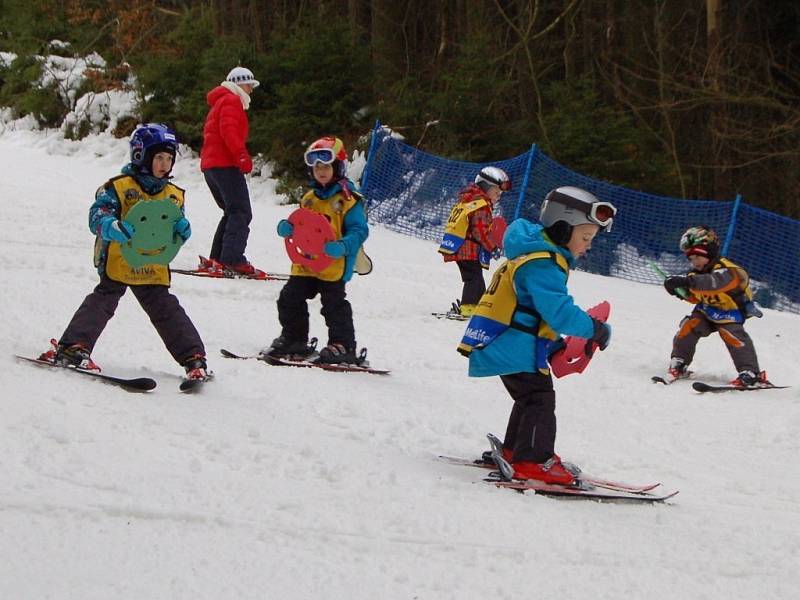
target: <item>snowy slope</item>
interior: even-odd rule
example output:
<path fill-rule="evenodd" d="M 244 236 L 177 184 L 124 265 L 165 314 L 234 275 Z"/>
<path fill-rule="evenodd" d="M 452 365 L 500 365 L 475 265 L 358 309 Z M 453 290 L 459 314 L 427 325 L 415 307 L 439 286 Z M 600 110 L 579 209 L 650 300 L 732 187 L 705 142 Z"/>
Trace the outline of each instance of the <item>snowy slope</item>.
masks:
<path fill-rule="evenodd" d="M 430 318 L 431 310 L 445 310 L 461 289 L 457 269 L 440 261 L 434 245 L 374 227 L 366 246 L 377 268 L 348 285 L 359 344 L 368 347 L 373 365 L 394 370 L 390 378 L 286 368 L 218 358 L 220 347 L 251 354 L 279 334 L 275 303 L 280 282 L 215 281 L 174 275 L 172 288 L 202 333 L 217 380 L 196 397 L 177 393 L 181 368 L 174 364 L 131 294 L 126 295 L 93 355 L 108 373 L 157 378 L 160 387 L 148 395 L 135 395 L 76 376 L 17 364 L 12 353 L 37 354 L 60 332 L 97 279 L 91 261 L 93 239 L 85 225 L 94 190 L 126 161 L 126 143 L 102 134 L 80 143 L 65 142 L 58 134 L 6 130 L 0 137 L 0 249 L 4 258 L 0 446 L 0 598 L 161 599 L 279 598 L 417 599 L 546 598 L 789 598 L 800 588 L 800 436 L 800 386 L 798 380 L 800 317 L 771 311 L 747 325 L 771 379 L 792 389 L 712 396 L 694 394 L 688 385 L 654 386 L 648 379 L 665 368 L 674 329 L 687 308 L 657 287 L 574 272 L 569 285 L 582 307 L 607 298 L 612 304 L 613 344 L 581 375 L 557 380 L 560 454 L 591 472 L 633 481 L 659 481 L 682 492 L 669 505 L 639 506 L 571 502 L 518 494 L 477 483 L 482 472 L 436 462 L 436 453 L 474 456 L 484 449 L 487 430 L 502 434 L 511 404 L 498 379 L 467 379 L 465 360 L 454 351 L 464 324 Z M 255 216 L 247 255 L 260 268 L 285 273 L 289 266 L 274 224 L 292 210 L 274 198 L 274 181 L 251 180 Z M 173 264 L 188 267 L 207 251 L 219 214 L 193 159 L 184 155 L 175 169 L 177 183 L 187 188 L 187 213 L 195 233 Z M 735 374 L 719 338 L 702 341 L 693 367 L 708 381 L 721 383 Z M 311 303 L 313 334 L 326 339 L 317 299 Z"/>

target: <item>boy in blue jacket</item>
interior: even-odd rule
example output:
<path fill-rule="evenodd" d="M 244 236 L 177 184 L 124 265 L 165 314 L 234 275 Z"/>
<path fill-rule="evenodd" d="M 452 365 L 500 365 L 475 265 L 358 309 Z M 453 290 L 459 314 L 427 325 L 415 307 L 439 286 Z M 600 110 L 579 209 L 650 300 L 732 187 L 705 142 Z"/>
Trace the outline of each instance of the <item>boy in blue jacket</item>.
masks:
<path fill-rule="evenodd" d="M 458 351 L 469 356 L 469 375 L 473 377 L 499 376 L 514 401 L 503 444 L 503 457 L 514 467 L 514 477 L 568 485 L 574 483 L 575 477 L 562 463 L 554 449 L 556 434 L 555 395 L 547 358 L 560 340 L 560 333 L 587 338 L 587 352 L 591 352 L 594 341 L 603 351 L 610 341 L 611 327 L 594 319 L 575 304 L 567 289 L 568 274 L 575 261 L 588 251 L 596 234 L 612 225 L 616 209 L 609 203 L 600 201 L 592 194 L 576 187 L 561 187 L 549 192 L 542 205 L 539 225 L 521 218 L 511 223 L 504 237 L 504 248 L 508 261 L 498 268 L 489 287 L 469 323 Z"/>
<path fill-rule="evenodd" d="M 351 304 L 346 298 L 345 284 L 352 278 L 359 255 L 363 256 L 362 246 L 369 232 L 363 200 L 354 183 L 346 178 L 347 156 L 343 141 L 334 137 L 323 137 L 312 143 L 305 153 L 305 162 L 311 182 L 311 188 L 300 201 L 300 206 L 321 214 L 327 217 L 338 239 L 325 244 L 324 252 L 335 260 L 322 271 L 316 272 L 303 265 L 293 264 L 289 280 L 281 291 L 277 304 L 280 323 L 282 327 L 281 335 L 260 352 L 262 356 L 277 357 L 306 357 L 314 350 L 308 346 L 309 325 L 308 300 L 320 294 L 322 306 L 321 313 L 325 319 L 329 334 L 326 347 L 321 350 L 317 361 L 330 364 L 358 364 Z M 277 229 L 279 236 L 286 238 L 293 234 L 293 225 L 284 219 L 279 222 Z"/>

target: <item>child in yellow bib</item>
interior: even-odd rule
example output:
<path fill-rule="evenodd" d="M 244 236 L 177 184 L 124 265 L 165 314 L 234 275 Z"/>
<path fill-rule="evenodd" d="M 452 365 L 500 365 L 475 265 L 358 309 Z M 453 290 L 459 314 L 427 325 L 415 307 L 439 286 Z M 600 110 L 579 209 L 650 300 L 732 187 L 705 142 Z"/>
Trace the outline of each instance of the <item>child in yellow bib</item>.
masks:
<path fill-rule="evenodd" d="M 308 344 L 309 326 L 308 300 L 320 295 L 322 306 L 321 312 L 328 328 L 328 343 L 320 352 L 316 361 L 331 364 L 358 364 L 361 360 L 356 353 L 356 343 L 351 304 L 346 298 L 346 285 L 355 271 L 366 275 L 369 271 L 361 268 L 362 260 L 368 261 L 362 247 L 369 232 L 362 196 L 353 182 L 346 177 L 347 155 L 343 142 L 339 138 L 327 136 L 314 141 L 306 151 L 304 157 L 312 188 L 301 198 L 301 207 L 324 215 L 330 223 L 337 239 L 325 244 L 324 253 L 335 260 L 319 273 L 301 265 L 293 264 L 289 280 L 281 291 L 277 302 L 279 320 L 282 328 L 281 335 L 260 352 L 265 358 L 308 357 L 314 350 Z M 283 238 L 293 235 L 293 225 L 284 219 L 279 222 L 277 232 Z"/>
<path fill-rule="evenodd" d="M 504 171 L 496 167 L 485 167 L 480 170 L 473 183 L 460 192 L 458 202 L 453 206 L 444 230 L 443 238 L 439 248 L 445 262 L 457 262 L 463 284 L 460 302 L 456 306 L 462 316 L 470 316 L 486 288 L 482 271 L 488 269 L 490 258 L 499 259 L 503 250 L 492 240 L 492 210 L 502 193 L 511 189 L 511 181 Z"/>
<path fill-rule="evenodd" d="M 130 163 L 123 167 L 122 174 L 111 179 L 98 189 L 89 212 L 89 228 L 96 236 L 95 261 L 101 280 L 92 293 L 87 296 L 74 315 L 60 339 L 51 341 L 53 347 L 40 357 L 60 364 L 99 370 L 90 356 L 97 340 L 114 314 L 120 300 L 129 287 L 149 317 L 170 354 L 185 370 L 189 379 L 207 379 L 204 345 L 196 329 L 175 296 L 169 293 L 170 275 L 167 265 L 158 264 L 130 265 L 122 254 L 121 246 L 134 238 L 137 229 L 125 216 L 140 202 L 171 201 L 180 209 L 180 218 L 172 225 L 173 241 L 185 242 L 191 234 L 190 222 L 183 215 L 184 191 L 169 181 L 178 147 L 176 134 L 163 124 L 151 123 L 137 127 L 130 139 Z"/>
<path fill-rule="evenodd" d="M 548 357 L 557 346 L 560 334 L 572 335 L 596 342 L 602 351 L 610 341 L 610 326 L 593 319 L 575 304 L 567 289 L 569 271 L 575 260 L 587 252 L 596 234 L 611 225 L 616 209 L 580 188 L 563 187 L 549 192 L 540 214 L 541 225 L 519 218 L 510 225 L 504 237 L 505 252 L 510 259 L 497 269 L 491 283 L 470 320 L 458 350 L 469 357 L 469 375 L 475 377 L 498 376 L 514 401 L 503 442 L 503 456 L 514 467 L 514 477 L 569 485 L 575 478 L 555 454 L 556 423 L 553 381 L 548 366 Z"/>

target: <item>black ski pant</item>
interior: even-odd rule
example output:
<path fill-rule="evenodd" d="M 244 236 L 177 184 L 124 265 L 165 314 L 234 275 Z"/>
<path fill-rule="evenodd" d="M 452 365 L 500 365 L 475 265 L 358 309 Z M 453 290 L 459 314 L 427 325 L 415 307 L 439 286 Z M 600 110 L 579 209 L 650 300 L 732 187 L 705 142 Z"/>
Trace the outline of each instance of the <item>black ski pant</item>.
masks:
<path fill-rule="evenodd" d="M 538 463 L 542 463 L 553 457 L 556 434 L 555 394 L 551 375 L 523 372 L 501 376 L 502 383 L 515 402 L 509 418 L 503 446 L 513 452 L 513 462 L 524 461 Z"/>
<path fill-rule="evenodd" d="M 223 215 L 219 223 L 214 236 L 210 253 L 210 257 L 226 265 L 234 266 L 247 262 L 245 252 L 250 232 L 249 225 L 252 219 L 252 212 L 250 199 L 245 177 L 236 167 L 212 168 L 203 172 L 205 180 L 217 205 L 223 210 Z"/>
<path fill-rule="evenodd" d="M 129 287 L 141 306 L 147 314 L 170 354 L 180 364 L 188 358 L 198 354 L 205 355 L 204 345 L 196 329 L 175 296 L 170 293 L 168 287 L 163 285 L 129 285 L 112 280 L 103 274 L 100 282 L 85 299 L 74 315 L 58 343 L 69 345 L 78 343 L 84 345 L 91 352 L 108 322 L 113 316 L 120 300 Z"/>
<path fill-rule="evenodd" d="M 759 374 L 759 365 L 755 349 L 752 340 L 745 330 L 743 324 L 735 323 L 715 323 L 709 320 L 702 311 L 695 310 L 681 321 L 679 330 L 673 340 L 672 358 L 681 358 L 687 366 L 692 362 L 697 344 L 701 338 L 709 336 L 712 332 L 718 332 L 724 343 L 734 363 L 737 372 L 750 371 Z"/>
<path fill-rule="evenodd" d="M 328 344 L 339 343 L 348 348 L 355 348 L 355 337 L 351 304 L 346 299 L 345 282 L 340 280 L 331 282 L 321 280 L 315 277 L 299 276 L 291 276 L 281 291 L 277 303 L 279 319 L 282 329 L 282 335 L 289 341 L 308 342 L 309 328 L 309 314 L 307 301 L 320 294 L 322 306 L 321 312 L 328 328 Z"/>
<path fill-rule="evenodd" d="M 469 305 L 477 305 L 486 289 L 483 274 L 483 268 L 478 260 L 470 260 L 468 261 L 457 261 L 458 266 L 463 284 L 461 303 Z"/>

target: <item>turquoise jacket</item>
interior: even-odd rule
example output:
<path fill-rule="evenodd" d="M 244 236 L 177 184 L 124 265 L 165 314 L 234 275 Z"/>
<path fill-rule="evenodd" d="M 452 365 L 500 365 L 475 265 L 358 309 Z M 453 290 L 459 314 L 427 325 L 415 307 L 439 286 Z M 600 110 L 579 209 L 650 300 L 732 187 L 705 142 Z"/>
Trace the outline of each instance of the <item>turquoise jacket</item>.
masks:
<path fill-rule="evenodd" d="M 515 271 L 514 282 L 518 305 L 534 308 L 551 328 L 558 333 L 586 338 L 591 338 L 594 330 L 591 317 L 575 304 L 567 289 L 567 276 L 553 260 L 530 260 Z M 508 328 L 484 348 L 471 351 L 469 358 L 469 375 L 475 377 L 502 375 L 524 372 L 537 372 L 536 339 L 533 335 L 514 328 Z M 528 253 L 543 251 L 559 253 L 573 266 L 575 259 L 568 249 L 554 245 L 544 233 L 542 226 L 519 217 L 509 226 L 503 240 L 505 254 L 509 260 Z M 534 328 L 538 323 L 537 317 L 518 311 L 515 321 Z"/>

